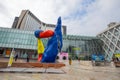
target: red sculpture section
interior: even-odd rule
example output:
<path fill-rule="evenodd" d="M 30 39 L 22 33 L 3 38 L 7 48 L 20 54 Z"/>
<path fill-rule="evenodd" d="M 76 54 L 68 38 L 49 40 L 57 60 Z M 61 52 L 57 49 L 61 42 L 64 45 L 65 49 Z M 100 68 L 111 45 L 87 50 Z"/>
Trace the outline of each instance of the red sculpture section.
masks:
<path fill-rule="evenodd" d="M 54 32 L 51 30 L 45 30 L 47 31 L 40 32 L 39 37 L 42 38 L 46 38 L 50 37 L 54 35 Z"/>

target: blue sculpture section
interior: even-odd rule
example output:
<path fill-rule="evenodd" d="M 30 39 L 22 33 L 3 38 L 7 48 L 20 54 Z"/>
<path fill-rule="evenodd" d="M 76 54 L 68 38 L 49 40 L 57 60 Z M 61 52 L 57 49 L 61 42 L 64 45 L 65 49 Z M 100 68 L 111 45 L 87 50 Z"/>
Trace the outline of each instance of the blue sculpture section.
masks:
<path fill-rule="evenodd" d="M 43 55 L 42 58 L 41 62 L 44 63 L 55 63 L 58 52 L 61 51 L 63 45 L 62 38 L 61 24 L 62 25 L 61 17 L 59 17 L 57 23 L 56 27 L 54 31 L 54 35 L 49 39 L 46 47 Z"/>

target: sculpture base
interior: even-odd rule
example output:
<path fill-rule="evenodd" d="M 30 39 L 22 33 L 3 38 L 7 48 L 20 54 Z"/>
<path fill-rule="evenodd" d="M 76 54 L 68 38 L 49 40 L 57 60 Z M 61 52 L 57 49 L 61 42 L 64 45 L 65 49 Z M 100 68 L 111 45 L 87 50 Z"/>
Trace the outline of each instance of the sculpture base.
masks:
<path fill-rule="evenodd" d="M 35 67 L 40 68 L 60 68 L 65 66 L 65 64 L 60 62 L 54 63 L 45 63 L 31 62 L 27 62 L 29 63 L 23 62 L 13 62 L 11 67 L 15 67 L 28 68 L 37 68 Z M 7 68 L 8 62 L 0 62 L 0 68 L 5 68 L 6 66 Z"/>

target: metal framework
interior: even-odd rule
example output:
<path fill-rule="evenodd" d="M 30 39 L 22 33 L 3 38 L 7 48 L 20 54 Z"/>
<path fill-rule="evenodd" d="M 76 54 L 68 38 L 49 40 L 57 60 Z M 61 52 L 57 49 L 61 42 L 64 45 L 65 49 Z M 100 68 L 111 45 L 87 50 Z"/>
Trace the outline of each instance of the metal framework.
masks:
<path fill-rule="evenodd" d="M 113 23 L 115 24 L 111 23 L 107 26 L 110 26 L 108 28 L 96 36 L 102 39 L 100 40 L 102 40 L 104 44 L 103 45 L 103 49 L 105 53 L 105 59 L 109 61 L 111 61 L 113 56 L 113 54 L 120 53 L 120 23 Z"/>

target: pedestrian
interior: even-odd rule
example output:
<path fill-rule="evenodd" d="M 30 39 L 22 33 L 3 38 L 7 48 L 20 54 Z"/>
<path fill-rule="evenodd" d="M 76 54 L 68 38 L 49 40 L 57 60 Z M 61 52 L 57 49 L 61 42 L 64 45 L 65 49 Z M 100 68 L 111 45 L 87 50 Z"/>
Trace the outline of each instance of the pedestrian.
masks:
<path fill-rule="evenodd" d="M 72 59 L 70 57 L 69 59 L 69 65 L 73 64 L 72 63 Z"/>
<path fill-rule="evenodd" d="M 27 54 L 27 62 L 29 62 L 29 54 Z"/>
<path fill-rule="evenodd" d="M 18 57 L 18 53 L 16 53 L 15 56 L 15 61 L 17 61 Z"/>
<path fill-rule="evenodd" d="M 80 64 L 80 58 L 79 56 L 78 61 Z"/>

